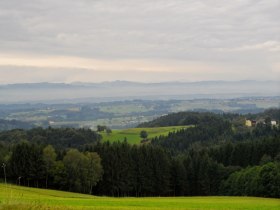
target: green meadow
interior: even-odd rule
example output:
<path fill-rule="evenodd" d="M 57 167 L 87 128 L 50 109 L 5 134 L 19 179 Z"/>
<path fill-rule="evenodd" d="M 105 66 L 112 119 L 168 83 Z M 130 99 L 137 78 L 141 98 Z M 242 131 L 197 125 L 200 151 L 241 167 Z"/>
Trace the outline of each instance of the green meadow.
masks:
<path fill-rule="evenodd" d="M 122 141 L 126 138 L 129 144 L 138 144 L 141 142 L 140 133 L 143 130 L 147 131 L 148 135 L 148 139 L 161 135 L 164 136 L 168 135 L 169 132 L 173 132 L 191 127 L 192 126 L 170 126 L 168 127 L 162 127 L 142 128 L 133 128 L 118 130 L 112 130 L 112 133 L 108 134 L 105 132 L 99 132 L 102 136 L 103 141 L 115 142 L 116 141 Z"/>
<path fill-rule="evenodd" d="M 280 204 L 280 199 L 247 197 L 170 197 L 136 198 L 131 197 L 129 198 L 122 198 L 100 197 L 92 196 L 88 195 L 51 190 L 47 190 L 34 188 L 20 187 L 12 185 L 8 185 L 0 184 L 0 209 L 3 210 L 62 210 L 79 210 L 83 209 L 104 210 L 184 210 L 261 210 L 279 210 Z"/>

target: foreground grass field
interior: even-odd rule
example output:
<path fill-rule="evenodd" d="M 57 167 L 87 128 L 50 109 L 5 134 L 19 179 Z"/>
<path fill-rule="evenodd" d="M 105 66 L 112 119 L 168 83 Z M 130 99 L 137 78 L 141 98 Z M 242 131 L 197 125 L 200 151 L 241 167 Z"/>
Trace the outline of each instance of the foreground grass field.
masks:
<path fill-rule="evenodd" d="M 162 135 L 163 136 L 169 135 L 168 134 L 169 132 L 173 132 L 181 129 L 185 129 L 192 126 L 170 126 L 168 127 L 163 127 L 143 128 L 132 128 L 120 130 L 112 130 L 112 133 L 110 134 L 106 134 L 106 132 L 101 132 L 101 133 L 103 140 L 104 141 L 108 141 L 112 142 L 117 141 L 123 141 L 125 137 L 126 138 L 127 138 L 128 143 L 133 144 L 139 144 L 141 140 L 139 133 L 143 130 L 147 131 L 148 135 L 148 139 L 151 138 Z"/>
<path fill-rule="evenodd" d="M 253 210 L 280 210 L 280 200 L 278 199 L 259 198 L 247 197 L 171 197 L 165 198 L 161 197 L 153 198 L 122 198 L 100 197 L 93 196 L 74 193 L 63 192 L 59 191 L 20 187 L 12 185 L 6 186 L 0 183 L 0 209 L 5 210 L 73 210 L 89 209 L 96 210 L 184 210 Z"/>

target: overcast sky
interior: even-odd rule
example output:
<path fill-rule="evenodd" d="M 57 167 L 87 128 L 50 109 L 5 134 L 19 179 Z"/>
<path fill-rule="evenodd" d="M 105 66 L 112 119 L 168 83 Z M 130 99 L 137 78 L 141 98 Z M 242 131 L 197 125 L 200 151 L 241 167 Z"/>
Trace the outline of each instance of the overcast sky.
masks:
<path fill-rule="evenodd" d="M 217 0 L 27 0 L 0 0 L 0 83 L 39 82 L 94 82 L 118 80 L 126 80 L 147 82 L 171 81 L 234 80 L 280 80 L 280 0 L 235 0 L 231 1 Z"/>

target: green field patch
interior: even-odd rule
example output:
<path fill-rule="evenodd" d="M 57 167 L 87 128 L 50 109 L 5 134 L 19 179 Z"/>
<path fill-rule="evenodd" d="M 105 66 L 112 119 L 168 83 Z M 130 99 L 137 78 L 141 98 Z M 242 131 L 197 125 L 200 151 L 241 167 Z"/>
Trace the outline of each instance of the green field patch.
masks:
<path fill-rule="evenodd" d="M 126 138 L 129 144 L 139 144 L 141 141 L 140 132 L 143 130 L 147 131 L 148 135 L 148 139 L 155 138 L 153 137 L 160 136 L 166 136 L 171 132 L 175 132 L 182 129 L 186 129 L 193 126 L 169 126 L 167 127 L 162 127 L 142 128 L 133 128 L 118 130 L 112 130 L 112 133 L 108 134 L 105 132 L 99 132 L 102 136 L 103 141 L 107 141 L 111 142 L 122 141 Z"/>
<path fill-rule="evenodd" d="M 278 210 L 280 205 L 280 199 L 259 198 L 251 197 L 217 197 L 219 196 L 211 197 L 156 197 L 138 198 L 130 197 L 122 198 L 102 197 L 52 190 L 47 190 L 34 188 L 20 187 L 12 185 L 8 185 L 0 184 L 0 210 L 8 209 L 15 210 L 25 210 L 30 209 L 43 210 L 47 209 L 60 210 L 70 209 L 75 210 L 81 209 L 106 210 L 183 210 Z"/>

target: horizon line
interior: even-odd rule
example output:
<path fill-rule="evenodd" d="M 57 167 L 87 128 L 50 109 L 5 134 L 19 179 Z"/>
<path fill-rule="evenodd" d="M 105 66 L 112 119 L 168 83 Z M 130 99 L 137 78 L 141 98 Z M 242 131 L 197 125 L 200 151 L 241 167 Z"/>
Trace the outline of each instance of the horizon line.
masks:
<path fill-rule="evenodd" d="M 84 82 L 80 81 L 70 82 L 53 82 L 49 81 L 33 82 L 29 82 L 9 83 L 0 83 L 1 86 L 6 85 L 16 85 L 43 84 L 64 84 L 68 85 L 83 84 L 98 84 L 123 82 L 124 83 L 131 83 L 150 84 L 154 84 L 173 83 L 192 83 L 211 82 L 280 82 L 280 80 L 257 80 L 247 79 L 243 79 L 241 80 L 205 80 L 187 81 L 173 80 L 157 82 L 145 82 L 141 81 L 125 80 L 106 80 L 99 82 Z"/>

